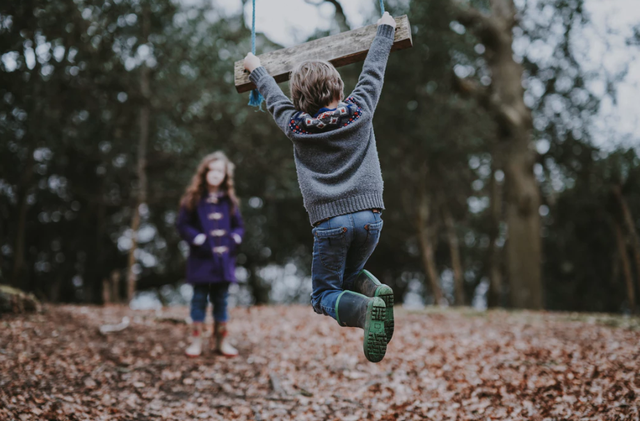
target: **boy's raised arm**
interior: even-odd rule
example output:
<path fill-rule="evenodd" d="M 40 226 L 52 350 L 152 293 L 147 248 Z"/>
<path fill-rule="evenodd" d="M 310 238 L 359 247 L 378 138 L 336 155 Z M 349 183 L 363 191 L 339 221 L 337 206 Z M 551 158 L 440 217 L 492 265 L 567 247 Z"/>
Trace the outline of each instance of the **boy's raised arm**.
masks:
<path fill-rule="evenodd" d="M 288 126 L 290 120 L 297 111 L 294 107 L 290 99 L 283 93 L 281 89 L 275 81 L 261 65 L 260 60 L 250 52 L 246 57 L 244 62 L 245 68 L 250 72 L 250 79 L 256 86 L 265 99 L 267 108 L 272 115 L 277 125 L 287 134 Z"/>
<path fill-rule="evenodd" d="M 369 50 L 360 76 L 357 84 L 351 95 L 361 107 L 365 108 L 372 112 L 375 110 L 382 90 L 385 70 L 388 58 L 394 39 L 396 22 L 386 11 L 383 16 L 378 22 L 378 27 L 376 36 Z"/>

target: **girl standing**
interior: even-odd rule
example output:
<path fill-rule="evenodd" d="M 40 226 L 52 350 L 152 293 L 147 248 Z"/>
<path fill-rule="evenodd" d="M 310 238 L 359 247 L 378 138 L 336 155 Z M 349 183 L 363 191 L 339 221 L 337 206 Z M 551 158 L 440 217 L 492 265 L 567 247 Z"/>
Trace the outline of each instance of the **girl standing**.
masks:
<path fill-rule="evenodd" d="M 191 344 L 186 351 L 187 356 L 196 357 L 202 354 L 202 336 L 208 301 L 211 302 L 214 322 L 215 351 L 225 356 L 232 357 L 238 355 L 238 351 L 228 342 L 227 335 L 228 314 L 227 309 L 229 283 L 236 282 L 235 272 L 236 252 L 238 246 L 242 241 L 244 231 L 242 219 L 239 210 L 239 202 L 235 192 L 233 174 L 234 166 L 222 151 L 206 155 L 199 165 L 196 173 L 181 200 L 177 227 L 181 237 L 191 246 L 187 263 L 187 282 L 193 285 L 194 290 L 190 311 L 193 324 Z"/>

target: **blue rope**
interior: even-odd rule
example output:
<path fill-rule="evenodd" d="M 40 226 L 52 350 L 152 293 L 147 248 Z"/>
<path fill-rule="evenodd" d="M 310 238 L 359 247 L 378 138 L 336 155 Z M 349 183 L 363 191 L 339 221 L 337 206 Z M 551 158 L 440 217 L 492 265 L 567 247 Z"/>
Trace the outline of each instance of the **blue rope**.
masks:
<path fill-rule="evenodd" d="M 252 15 L 252 29 L 251 38 L 252 48 L 252 52 L 255 56 L 256 51 L 255 44 L 256 39 L 255 22 L 255 15 L 256 17 L 255 8 L 255 0 L 253 0 Z"/>
<path fill-rule="evenodd" d="M 380 0 L 379 2 L 380 6 L 381 15 L 385 13 L 384 0 Z"/>
<path fill-rule="evenodd" d="M 264 100 L 263 96 L 260 93 L 257 89 L 251 91 L 248 106 L 258 107 L 262 112 L 262 104 Z M 255 56 L 256 50 L 256 30 L 255 19 L 256 13 L 255 0 L 253 0 L 252 23 L 251 41 L 252 47 L 252 52 Z"/>

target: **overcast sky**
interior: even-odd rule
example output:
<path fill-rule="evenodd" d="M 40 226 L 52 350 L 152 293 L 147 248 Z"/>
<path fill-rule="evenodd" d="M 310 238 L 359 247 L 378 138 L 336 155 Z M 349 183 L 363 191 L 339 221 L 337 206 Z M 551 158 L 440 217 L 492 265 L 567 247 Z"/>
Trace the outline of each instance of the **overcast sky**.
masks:
<path fill-rule="evenodd" d="M 587 41 L 586 50 L 589 52 L 582 63 L 585 68 L 596 71 L 604 71 L 611 75 L 627 67 L 627 74 L 624 80 L 618 87 L 617 105 L 607 98 L 602 103 L 602 119 L 599 125 L 600 131 L 600 137 L 596 139 L 596 143 L 607 143 L 610 137 L 609 133 L 613 131 L 617 133 L 621 142 L 629 146 L 640 146 L 640 46 L 629 46 L 625 43 L 633 34 L 633 26 L 640 27 L 640 0 L 588 0 L 587 9 L 591 16 L 593 27 L 583 32 Z"/>
<path fill-rule="evenodd" d="M 594 124 L 597 129 L 594 141 L 597 145 L 608 149 L 617 145 L 640 146 L 640 47 L 626 45 L 626 41 L 633 33 L 633 27 L 640 25 L 640 0 L 587 0 L 586 7 L 591 16 L 591 25 L 576 38 L 576 49 L 581 52 L 583 67 L 602 76 L 614 76 L 627 67 L 627 75 L 618 86 L 618 94 L 614 101 L 608 98 L 603 100 L 600 118 Z M 317 30 L 332 30 L 334 7 L 327 3 L 319 7 L 308 4 L 303 0 L 256 0 L 256 22 L 257 32 L 262 33 L 274 42 L 287 47 L 303 42 Z M 379 15 L 378 2 L 373 0 L 340 0 L 350 26 L 354 28 L 373 23 Z M 212 0 L 220 7 L 233 14 L 241 13 L 242 0 Z M 244 11 L 247 25 L 251 25 L 251 3 L 249 0 Z M 589 87 L 596 93 L 604 92 L 604 84 L 595 82 Z M 516 4 L 521 7 L 526 0 L 516 0 Z"/>

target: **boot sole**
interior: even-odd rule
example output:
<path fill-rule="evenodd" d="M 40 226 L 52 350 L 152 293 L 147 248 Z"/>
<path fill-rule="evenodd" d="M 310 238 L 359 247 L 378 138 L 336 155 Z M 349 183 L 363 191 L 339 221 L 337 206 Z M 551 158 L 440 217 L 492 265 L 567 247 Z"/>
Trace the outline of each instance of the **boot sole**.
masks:
<path fill-rule="evenodd" d="M 375 297 L 381 298 L 385 303 L 386 308 L 385 311 L 385 331 L 387 338 L 387 343 L 390 342 L 394 332 L 395 323 L 394 320 L 394 297 L 393 290 L 389 286 L 382 284 L 376 289 L 375 293 Z"/>
<path fill-rule="evenodd" d="M 384 357 L 386 353 L 387 341 L 385 330 L 385 320 L 386 314 L 384 301 L 380 298 L 373 298 L 368 305 L 367 311 L 367 315 L 364 328 L 364 335 L 363 348 L 366 358 L 371 362 L 376 363 L 381 361 Z"/>

